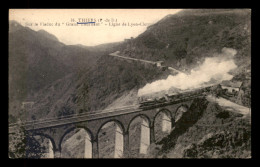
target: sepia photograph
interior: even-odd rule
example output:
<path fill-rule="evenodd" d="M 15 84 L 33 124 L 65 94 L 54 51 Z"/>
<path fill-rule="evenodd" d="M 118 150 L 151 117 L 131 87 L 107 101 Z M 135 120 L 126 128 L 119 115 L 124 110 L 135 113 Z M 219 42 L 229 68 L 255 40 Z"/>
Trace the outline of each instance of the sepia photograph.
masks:
<path fill-rule="evenodd" d="M 215 9 L 200 8 L 202 9 L 9 9 L 8 29 L 8 159 L 166 159 L 251 159 L 251 14 L 252 10 L 244 8 Z"/>

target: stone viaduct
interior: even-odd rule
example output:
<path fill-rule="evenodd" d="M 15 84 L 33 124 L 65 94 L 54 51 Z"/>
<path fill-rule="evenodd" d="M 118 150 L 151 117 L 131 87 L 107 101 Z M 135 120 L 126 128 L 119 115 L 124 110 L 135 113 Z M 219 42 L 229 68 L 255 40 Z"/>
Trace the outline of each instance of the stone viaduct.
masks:
<path fill-rule="evenodd" d="M 154 130 L 156 117 L 161 112 L 163 115 L 161 130 L 169 133 L 174 126 L 181 112 L 186 112 L 182 109 L 188 110 L 194 99 L 202 96 L 201 94 L 194 97 L 188 97 L 169 102 L 161 103 L 145 107 L 132 107 L 120 109 L 116 109 L 110 112 L 97 112 L 80 115 L 58 119 L 53 119 L 45 121 L 28 122 L 23 125 L 27 131 L 34 135 L 39 135 L 48 138 L 50 141 L 53 152 L 50 154 L 49 158 L 61 158 L 62 149 L 61 145 L 65 136 L 72 131 L 78 128 L 84 128 L 88 135 L 85 145 L 85 158 L 99 158 L 99 144 L 98 135 L 103 126 L 110 122 L 114 122 L 116 124 L 115 147 L 115 158 L 120 157 L 128 157 L 129 149 L 129 129 L 132 122 L 134 120 L 138 117 L 142 119 L 141 130 L 141 137 L 139 145 L 141 154 L 146 154 L 148 146 L 155 141 L 155 134 Z M 9 125 L 9 133 L 14 133 L 16 125 Z"/>

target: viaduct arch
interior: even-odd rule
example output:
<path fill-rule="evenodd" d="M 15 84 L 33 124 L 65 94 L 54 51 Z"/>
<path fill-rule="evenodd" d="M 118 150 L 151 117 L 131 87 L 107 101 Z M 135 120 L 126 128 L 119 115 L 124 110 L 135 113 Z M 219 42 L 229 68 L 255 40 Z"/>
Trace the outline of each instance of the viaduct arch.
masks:
<path fill-rule="evenodd" d="M 44 136 L 48 138 L 51 142 L 53 146 L 54 158 L 61 158 L 62 147 L 62 143 L 65 136 L 69 133 L 77 128 L 81 128 L 85 130 L 89 136 L 89 140 L 91 145 L 88 144 L 91 150 L 90 152 L 86 153 L 86 158 L 100 158 L 99 149 L 99 134 L 103 126 L 110 122 L 114 122 L 117 126 L 116 133 L 116 142 L 122 143 L 117 147 L 115 152 L 114 157 L 129 157 L 129 131 L 131 124 L 136 118 L 140 117 L 144 120 L 142 123 L 141 130 L 140 153 L 146 154 L 147 149 L 150 143 L 155 143 L 155 134 L 154 130 L 156 117 L 161 113 L 165 114 L 163 117 L 162 130 L 165 131 L 170 132 L 171 128 L 174 127 L 175 122 L 176 118 L 176 114 L 179 112 L 180 108 L 184 108 L 188 109 L 192 103 L 194 98 L 190 98 L 192 99 L 188 99 L 169 104 L 165 104 L 144 109 L 135 109 L 131 111 L 122 111 L 107 113 L 101 113 L 95 115 L 90 118 L 89 116 L 85 118 L 85 116 L 81 122 L 80 118 L 74 118 L 78 121 L 75 121 L 72 117 L 73 122 L 66 123 L 62 122 L 61 125 L 57 125 L 40 128 L 28 129 L 29 132 L 35 134 Z"/>

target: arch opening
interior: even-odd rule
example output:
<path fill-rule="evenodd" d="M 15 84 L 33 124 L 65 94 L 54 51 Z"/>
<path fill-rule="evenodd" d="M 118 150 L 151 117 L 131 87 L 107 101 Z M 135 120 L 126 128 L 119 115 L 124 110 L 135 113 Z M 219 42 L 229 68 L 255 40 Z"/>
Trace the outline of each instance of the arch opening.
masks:
<path fill-rule="evenodd" d="M 54 158 L 54 152 L 53 145 L 50 139 L 44 136 L 40 135 L 34 135 L 33 138 L 39 143 L 41 147 L 40 150 L 41 148 L 40 152 L 41 156 L 40 158 Z"/>
<path fill-rule="evenodd" d="M 176 122 L 182 117 L 183 113 L 187 112 L 188 108 L 189 107 L 183 105 L 179 107 L 176 112 L 174 117 L 174 121 Z"/>
<path fill-rule="evenodd" d="M 155 137 L 155 141 L 159 141 L 160 140 L 164 137 L 166 136 L 171 132 L 172 128 L 171 116 L 169 112 L 166 110 L 161 110 L 163 111 L 159 111 L 156 115 L 154 119 L 154 127 Z"/>
<path fill-rule="evenodd" d="M 150 122 L 148 118 L 144 116 L 137 116 L 130 122 L 129 129 L 129 156 L 132 157 L 139 157 L 143 154 L 147 154 L 148 147 L 150 146 Z"/>
<path fill-rule="evenodd" d="M 88 131 L 87 131 L 83 128 L 75 128 L 65 135 L 61 142 L 61 158 L 92 158 L 92 143 L 91 136 Z"/>
<path fill-rule="evenodd" d="M 122 158 L 123 156 L 123 144 L 124 144 L 123 128 L 120 124 L 114 121 L 110 121 L 106 123 L 100 128 L 100 129 L 98 133 L 98 146 L 99 158 Z"/>

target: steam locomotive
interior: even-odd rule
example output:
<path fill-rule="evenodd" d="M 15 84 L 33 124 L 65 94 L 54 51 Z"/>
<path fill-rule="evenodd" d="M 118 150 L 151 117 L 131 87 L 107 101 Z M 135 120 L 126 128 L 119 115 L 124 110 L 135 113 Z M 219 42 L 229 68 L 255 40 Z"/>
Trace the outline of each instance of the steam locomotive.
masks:
<path fill-rule="evenodd" d="M 164 103 L 176 101 L 183 99 L 197 96 L 202 95 L 206 95 L 216 86 L 214 85 L 210 85 L 210 86 L 198 88 L 196 89 L 183 91 L 176 93 L 171 94 L 167 94 L 167 93 L 160 97 L 150 98 L 148 98 L 144 96 L 139 97 L 138 99 L 140 106 L 139 106 L 140 108 L 145 107 L 151 106 Z"/>

